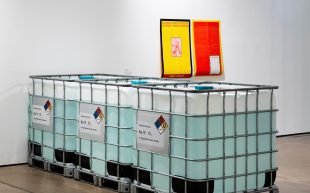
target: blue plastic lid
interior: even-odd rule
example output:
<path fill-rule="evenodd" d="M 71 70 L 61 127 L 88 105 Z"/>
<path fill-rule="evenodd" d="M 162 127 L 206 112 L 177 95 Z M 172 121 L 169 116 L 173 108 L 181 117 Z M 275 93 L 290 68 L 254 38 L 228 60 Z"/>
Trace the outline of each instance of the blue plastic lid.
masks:
<path fill-rule="evenodd" d="M 133 80 L 132 79 L 131 84 L 136 85 L 141 85 L 146 84 L 149 82 L 146 80 Z"/>
<path fill-rule="evenodd" d="M 92 75 L 80 75 L 79 78 L 81 80 L 92 80 L 96 78 Z"/>
<path fill-rule="evenodd" d="M 195 90 L 210 90 L 214 89 L 214 87 L 209 85 L 196 85 L 195 88 Z"/>

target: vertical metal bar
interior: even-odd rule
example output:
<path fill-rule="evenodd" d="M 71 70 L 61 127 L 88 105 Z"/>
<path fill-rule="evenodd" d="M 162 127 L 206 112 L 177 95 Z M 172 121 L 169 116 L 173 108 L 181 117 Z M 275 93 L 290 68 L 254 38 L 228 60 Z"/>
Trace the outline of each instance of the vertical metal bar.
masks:
<path fill-rule="evenodd" d="M 235 135 L 234 142 L 234 192 L 236 192 L 237 176 L 236 178 L 237 174 L 237 136 L 236 138 L 237 134 L 237 113 L 236 115 L 237 111 L 237 90 L 235 91 L 234 100 L 234 137 Z"/>
<path fill-rule="evenodd" d="M 107 176 L 108 175 L 107 170 L 107 96 L 108 98 L 107 90 L 107 86 L 105 83 L 105 102 L 104 100 L 105 108 L 105 127 L 104 136 L 105 152 L 105 176 Z"/>
<path fill-rule="evenodd" d="M 153 166 L 154 162 L 153 164 L 153 154 L 151 151 L 150 155 L 151 153 L 151 176 L 150 174 L 151 187 L 153 190 L 153 174 L 154 176 L 153 169 L 154 167 Z M 151 111 L 155 110 L 154 109 L 154 99 L 153 90 L 151 87 Z"/>
<path fill-rule="evenodd" d="M 188 192 L 187 191 L 187 180 L 188 176 L 187 178 L 188 173 L 187 175 L 188 167 L 188 139 L 187 140 L 188 136 L 188 94 L 186 90 L 185 92 L 185 139 L 186 137 L 185 142 L 185 159 L 186 157 L 185 164 L 185 184 L 184 188 L 185 186 L 184 193 Z"/>
<path fill-rule="evenodd" d="M 67 121 L 66 112 L 66 96 L 65 81 L 63 81 L 63 95 L 64 111 L 64 120 L 63 124 L 64 128 L 63 135 L 63 152 L 62 150 L 63 158 L 63 165 L 65 165 L 65 141 L 66 125 L 66 119 Z"/>
<path fill-rule="evenodd" d="M 271 89 L 270 98 L 270 170 L 274 169 L 272 168 L 272 164 L 273 152 L 272 154 L 273 146 L 273 127 L 272 129 L 273 125 L 273 110 L 272 112 L 273 108 L 273 89 Z M 270 189 L 272 186 L 272 178 L 273 178 L 272 174 L 274 173 L 270 172 L 271 175 L 270 180 Z"/>
<path fill-rule="evenodd" d="M 93 152 L 93 140 L 90 140 L 90 170 L 91 174 L 93 171 L 92 170 L 92 166 Z M 93 85 L 91 82 L 90 86 L 91 92 L 91 103 L 93 103 Z"/>
<path fill-rule="evenodd" d="M 207 158 L 206 165 L 206 178 L 208 181 L 206 184 L 207 188 L 206 186 L 207 193 L 209 193 L 209 172 L 208 174 L 209 170 L 209 104 L 210 92 L 207 93 L 206 110 L 206 160 Z"/>
<path fill-rule="evenodd" d="M 55 112 L 56 108 L 55 110 L 56 104 L 56 99 L 54 98 L 56 98 L 55 94 L 56 96 L 55 87 L 55 80 L 53 80 L 53 106 L 54 104 L 53 111 L 53 152 L 54 150 L 53 157 L 53 163 L 55 163 L 56 162 L 55 157 Z"/>
<path fill-rule="evenodd" d="M 79 163 L 78 165 L 79 169 L 82 169 L 81 164 L 81 156 L 82 140 L 80 136 L 79 127 L 77 133 L 79 144 L 79 153 L 78 157 L 79 159 Z M 82 99 L 82 87 L 80 82 L 79 84 L 79 88 L 80 94 L 79 100 L 81 103 Z M 80 103 L 79 105 L 79 113 L 80 111 Z M 79 120 L 79 125 L 81 120 L 77 119 Z"/>
<path fill-rule="evenodd" d="M 41 130 L 41 152 L 43 152 L 43 146 L 44 136 L 44 132 L 45 131 Z M 43 98 L 44 94 L 43 89 L 44 91 L 43 79 L 41 79 L 41 95 Z M 43 157 L 43 154 L 40 156 Z"/>
<path fill-rule="evenodd" d="M 138 99 L 137 104 L 137 111 L 136 114 L 137 112 L 137 116 L 139 111 L 140 105 L 140 91 L 138 87 L 137 89 L 137 101 Z M 139 157 L 140 159 L 139 152 L 140 154 L 139 150 L 137 146 L 137 142 L 136 141 L 137 156 L 137 165 L 139 168 Z M 137 175 L 138 186 L 139 185 L 140 185 L 139 170 L 140 169 L 136 169 Z M 138 115 L 137 118 L 138 120 Z M 137 119 L 136 121 L 138 121 Z M 136 132 L 138 132 L 137 130 Z"/>
<path fill-rule="evenodd" d="M 119 167 L 120 161 L 119 163 L 120 151 L 120 129 L 121 131 L 120 126 L 120 95 L 119 86 L 117 86 L 117 179 L 120 179 L 120 174 Z"/>
<path fill-rule="evenodd" d="M 249 140 L 248 135 L 249 135 L 248 130 L 248 90 L 246 90 L 245 105 L 245 125 L 246 139 L 245 143 L 246 153 L 246 159 L 245 166 L 246 172 L 246 176 L 245 187 L 247 191 L 248 189 L 248 152 L 249 154 L 248 149 L 248 138 Z"/>
<path fill-rule="evenodd" d="M 226 152 L 225 145 L 226 145 L 225 143 L 226 135 L 225 128 L 225 124 L 226 114 L 225 116 L 226 110 L 225 108 L 226 104 L 226 93 L 224 90 L 223 95 L 223 119 L 222 117 L 223 121 L 223 139 L 224 137 L 223 142 L 223 162 L 222 160 L 223 166 L 223 181 L 222 185 L 223 189 L 223 192 L 225 192 L 225 182 L 226 178 L 225 177 L 226 174 L 225 169 L 226 171 L 225 167 L 226 155 L 225 150 Z"/>
<path fill-rule="evenodd" d="M 32 152 L 31 153 L 33 157 L 34 155 L 34 141 L 35 143 L 34 138 L 34 129 L 32 124 L 31 123 L 32 134 L 31 132 L 32 138 Z M 31 100 L 32 100 L 32 104 L 33 106 L 33 103 L 34 99 L 33 99 L 35 95 L 35 81 L 36 80 L 32 79 L 33 88 L 32 95 L 33 93 Z M 30 108 L 34 109 L 32 107 Z M 34 114 L 30 115 L 33 116 L 33 115 Z M 33 114 L 33 111 L 32 112 Z"/>
<path fill-rule="evenodd" d="M 257 88 L 256 93 L 256 189 L 258 190 L 258 163 L 259 159 L 258 161 L 259 152 L 258 145 L 259 145 L 258 143 L 258 139 L 259 135 L 258 137 L 259 132 L 258 127 L 258 117 L 259 113 L 258 115 L 259 105 L 259 91 Z"/>

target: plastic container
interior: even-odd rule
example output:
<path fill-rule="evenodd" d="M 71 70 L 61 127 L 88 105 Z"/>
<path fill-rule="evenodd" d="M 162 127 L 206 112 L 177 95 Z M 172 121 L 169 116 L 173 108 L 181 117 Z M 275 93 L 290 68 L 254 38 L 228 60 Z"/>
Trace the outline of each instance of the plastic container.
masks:
<path fill-rule="evenodd" d="M 134 96 L 134 109 L 136 109 L 136 139 L 133 158 L 136 171 L 134 188 L 154 191 L 173 192 L 183 192 L 187 186 L 187 192 L 197 192 L 197 187 L 203 187 L 206 193 L 206 187 L 213 189 L 217 193 L 242 191 L 262 188 L 269 186 L 268 182 L 272 176 L 275 177 L 276 163 L 275 158 L 276 148 L 275 141 L 276 135 L 275 114 L 276 110 L 273 90 L 278 87 L 224 83 L 202 83 L 177 84 L 162 86 L 136 86 L 136 92 Z"/>
<path fill-rule="evenodd" d="M 48 75 L 46 76 L 31 76 L 32 82 L 29 91 L 30 102 L 29 105 L 29 141 L 37 145 L 38 149 L 42 150 L 36 155 L 49 162 L 54 162 L 65 165 L 70 164 L 68 165 L 76 164 L 76 146 L 77 142 L 76 139 L 79 125 L 78 122 L 80 97 L 81 93 L 80 80 L 85 82 L 89 81 L 94 82 L 125 78 L 125 77 L 114 75 Z M 43 117 L 44 120 L 51 123 L 48 129 L 45 124 L 32 124 L 33 120 L 33 105 L 35 105 L 39 108 L 44 108 L 47 101 L 50 103 L 51 111 L 49 117 Z M 41 109 L 40 113 L 46 114 L 47 110 Z"/>

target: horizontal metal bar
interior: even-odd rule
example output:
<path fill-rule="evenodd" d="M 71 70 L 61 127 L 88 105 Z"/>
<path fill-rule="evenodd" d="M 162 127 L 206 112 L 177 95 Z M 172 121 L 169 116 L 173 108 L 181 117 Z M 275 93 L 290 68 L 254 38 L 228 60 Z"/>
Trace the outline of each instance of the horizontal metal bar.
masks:
<path fill-rule="evenodd" d="M 133 108 L 135 110 L 150 112 L 160 113 L 167 114 L 182 116 L 191 117 L 207 117 L 222 116 L 235 115 L 252 114 L 258 113 L 273 112 L 277 112 L 280 110 L 276 109 L 261 110 L 249 111 L 236 112 L 226 113 L 227 112 L 220 113 L 216 113 L 212 114 L 208 113 L 199 115 L 188 114 L 176 113 L 166 111 L 154 110 L 149 109 Z"/>
<path fill-rule="evenodd" d="M 121 86 L 125 86 L 127 87 L 132 85 L 130 84 L 125 84 L 117 83 L 118 81 L 127 81 L 127 82 L 131 80 L 142 80 L 140 79 L 147 80 L 153 79 L 156 80 L 160 80 L 182 82 L 188 81 L 190 80 L 180 79 L 174 79 L 162 78 L 154 77 L 134 76 L 121 75 L 113 74 L 72 74 L 70 75 L 44 75 L 30 76 L 31 79 L 44 80 L 58 81 L 65 82 L 75 82 L 83 84 L 84 83 L 91 84 L 108 85 Z M 82 76 L 86 76 L 84 75 L 97 76 L 106 76 L 106 78 L 97 78 L 90 80 L 72 79 L 68 78 L 64 78 L 62 77 Z M 116 83 L 104 82 L 99 83 L 96 81 L 115 81 Z M 161 85 L 161 83 L 159 83 L 155 85 Z M 119 77 L 117 78 L 114 77 Z"/>
<path fill-rule="evenodd" d="M 214 177 L 206 179 L 197 180 L 198 183 L 199 182 L 214 180 L 222 180 L 236 177 L 240 177 L 252 175 L 256 175 L 268 172 L 277 171 L 278 171 L 278 169 L 277 167 L 274 169 L 267 170 L 255 172 L 250 172 L 242 174 L 233 175 L 220 177 Z M 185 178 L 180 176 L 170 175 L 165 173 L 152 170 L 147 170 L 144 168 L 135 166 L 131 166 L 134 168 L 140 170 L 149 171 L 149 172 L 157 174 L 171 177 L 184 180 L 189 180 L 189 178 Z M 191 181 L 196 181 L 196 180 L 191 179 Z"/>
<path fill-rule="evenodd" d="M 223 89 L 219 89 L 201 90 L 195 90 L 195 88 L 191 89 L 174 88 L 160 87 L 153 86 L 155 87 L 153 87 L 149 85 L 145 86 L 138 85 L 134 85 L 131 87 L 142 89 L 148 89 L 166 91 L 182 92 L 187 93 L 207 93 L 226 92 L 245 91 L 250 91 L 267 90 L 278 89 L 278 86 L 273 86 L 255 85 L 247 85 L 250 87 L 240 88 Z M 202 85 L 202 82 L 193 82 L 190 84 L 194 84 L 201 83 Z M 178 85 L 183 84 L 181 83 L 177 84 L 173 84 L 175 85 Z M 213 84 L 216 82 L 209 82 Z M 240 84 L 233 84 L 236 85 L 242 85 Z M 173 85 L 171 84 L 165 84 L 168 85 Z M 183 83 L 185 86 L 186 84 Z"/>
<path fill-rule="evenodd" d="M 132 106 L 125 106 L 108 104 L 106 103 L 107 104 L 92 102 L 88 101 L 84 101 L 69 99 L 58 98 L 46 96 L 36 95 L 29 94 L 30 96 L 35 97 L 40 97 L 52 99 L 60 101 L 62 101 L 67 102 L 65 101 L 74 102 L 81 103 L 90 104 L 103 106 L 108 107 L 114 107 L 118 108 L 117 107 L 129 109 L 132 109 Z"/>
<path fill-rule="evenodd" d="M 61 119 L 74 121 L 79 122 L 79 120 L 74 118 L 69 118 L 57 116 L 53 116 L 53 118 L 56 118 Z"/>
<path fill-rule="evenodd" d="M 230 156 L 218 157 L 214 158 L 200 159 L 193 159 L 185 158 L 177 156 L 170 155 L 171 158 L 175 158 L 189 161 L 196 162 L 212 161 L 217 160 L 221 160 L 233 158 L 238 158 L 242 157 L 258 155 L 274 153 L 278 152 L 278 150 L 274 150 L 270 151 L 267 151 L 251 153 L 242 154 Z"/>
<path fill-rule="evenodd" d="M 222 160 L 230 158 L 234 158 L 250 156 L 257 155 L 267 154 L 274 153 L 278 152 L 278 150 L 273 150 L 271 151 L 265 151 L 252 153 L 238 154 L 240 155 L 227 156 L 211 158 L 201 159 L 193 159 L 182 157 L 171 155 L 163 155 L 170 158 L 174 158 L 188 161 L 197 162 L 213 161 L 216 160 Z M 139 149 L 135 149 L 142 152 L 144 152 L 149 153 L 157 155 L 161 155 L 162 156 L 163 154 L 158 153 L 145 150 Z"/>
<path fill-rule="evenodd" d="M 76 137 L 76 134 L 65 134 L 57 132 L 50 132 L 53 133 L 64 136 L 66 136 L 64 137 L 68 136 L 71 137 L 69 136 L 74 137 L 72 136 Z"/>
<path fill-rule="evenodd" d="M 102 144 L 109 145 L 119 147 L 124 147 L 131 148 L 134 146 L 132 145 L 124 145 L 114 144 L 106 142 L 98 142 Z M 80 137 L 78 136 L 76 137 L 79 139 L 84 139 L 85 141 L 85 139 Z M 95 141 L 96 143 L 96 140 L 88 140 L 90 141 Z M 86 139 L 87 140 L 89 139 Z"/>
<path fill-rule="evenodd" d="M 124 75 L 114 74 L 96 73 L 93 73 L 89 74 L 64 74 L 58 75 L 60 74 L 46 75 L 30 75 L 29 78 L 40 78 L 55 77 L 70 76 L 84 76 L 88 75 L 97 76 L 95 75 L 100 76 L 108 76 L 115 77 L 119 76 L 128 77 L 137 77 L 139 76 Z"/>
<path fill-rule="evenodd" d="M 50 148 L 56 150 L 64 151 L 67 152 L 74 153 L 77 151 L 73 150 L 68 150 L 61 148 L 55 148 L 42 144 L 42 147 L 45 147 Z M 39 145 L 41 145 L 40 143 Z"/>
<path fill-rule="evenodd" d="M 204 141 L 206 142 L 210 140 L 216 140 L 229 139 L 243 137 L 257 136 L 258 134 L 258 136 L 267 135 L 269 134 L 270 135 L 278 133 L 278 131 L 273 131 L 271 132 L 263 132 L 248 134 L 239 135 L 235 135 L 219 137 L 200 138 L 189 138 L 177 136 L 170 135 L 170 138 L 186 140 L 191 141 Z"/>

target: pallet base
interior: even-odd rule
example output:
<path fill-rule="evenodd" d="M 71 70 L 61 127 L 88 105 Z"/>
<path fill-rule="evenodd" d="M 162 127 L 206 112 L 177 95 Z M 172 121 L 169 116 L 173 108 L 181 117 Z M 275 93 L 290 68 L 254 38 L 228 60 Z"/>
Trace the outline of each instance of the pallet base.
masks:
<path fill-rule="evenodd" d="M 139 185 L 136 183 L 132 183 L 131 185 L 130 192 L 133 193 L 169 193 L 167 192 L 159 191 L 151 188 L 145 185 Z M 273 187 L 268 187 L 257 190 L 252 190 L 236 192 L 237 193 L 261 193 L 265 192 L 274 193 L 279 193 L 279 190 L 277 186 L 275 185 L 271 186 Z M 208 193 L 213 193 L 213 191 L 211 192 L 205 192 Z M 173 193 L 177 193 L 175 192 L 170 192 Z"/>
<path fill-rule="evenodd" d="M 64 165 L 57 163 L 51 163 L 40 158 L 34 157 L 29 157 L 28 160 L 28 165 L 32 167 L 33 167 L 46 171 L 57 174 L 62 175 L 62 176 L 71 178 L 74 176 L 74 172 L 75 166 L 73 165 L 68 164 L 64 166 Z"/>
<path fill-rule="evenodd" d="M 100 183 L 97 185 L 103 188 L 110 189 L 123 193 L 129 193 L 130 191 L 131 184 L 131 180 L 127 178 L 121 178 L 118 180 L 117 178 L 113 177 L 108 177 L 110 176 L 104 177 L 98 176 L 98 182 Z"/>
<path fill-rule="evenodd" d="M 47 167 L 48 168 L 47 164 L 43 159 L 35 157 L 29 157 L 28 160 L 28 165 L 32 167 L 38 168 L 39 169 L 47 171 Z"/>
<path fill-rule="evenodd" d="M 131 182 L 130 180 L 126 178 L 122 178 L 118 179 L 116 177 L 108 176 L 103 177 L 105 176 L 96 175 L 95 173 L 91 173 L 91 172 L 78 169 L 77 168 L 74 172 L 74 179 L 101 187 L 102 188 L 108 189 L 122 193 L 129 193 L 130 191 Z"/>
<path fill-rule="evenodd" d="M 91 184 L 97 186 L 98 184 L 97 176 L 94 174 L 86 171 L 75 169 L 74 174 L 74 179 L 80 181 Z"/>
<path fill-rule="evenodd" d="M 47 169 L 49 172 L 61 175 L 65 177 L 72 178 L 74 177 L 74 173 L 75 167 L 73 164 L 66 164 L 65 166 L 61 164 L 57 163 L 51 163 L 47 162 Z"/>

